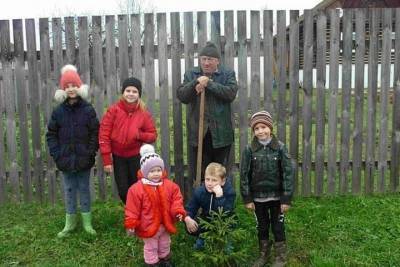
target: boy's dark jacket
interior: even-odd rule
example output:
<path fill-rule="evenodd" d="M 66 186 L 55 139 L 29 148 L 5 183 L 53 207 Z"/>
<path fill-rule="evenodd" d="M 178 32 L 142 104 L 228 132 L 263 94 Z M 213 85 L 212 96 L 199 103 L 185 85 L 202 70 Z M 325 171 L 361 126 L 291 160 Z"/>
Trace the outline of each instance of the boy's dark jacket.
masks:
<path fill-rule="evenodd" d="M 232 185 L 227 179 L 227 180 L 224 186 L 222 186 L 223 192 L 223 196 L 216 198 L 215 193 L 211 193 L 207 191 L 204 184 L 197 188 L 196 188 L 190 201 L 187 207 L 187 215 L 194 219 L 196 216 L 199 208 L 202 208 L 202 212 L 200 216 L 204 218 L 208 217 L 210 212 L 210 202 L 211 204 L 211 210 L 215 211 L 217 212 L 219 207 L 222 207 L 225 212 L 232 213 L 233 211 L 236 194 Z"/>
<path fill-rule="evenodd" d="M 78 97 L 78 101 L 72 105 L 66 100 L 55 108 L 48 124 L 48 131 L 46 135 L 47 142 L 50 154 L 53 158 L 59 170 L 64 171 L 80 171 L 89 169 L 94 165 L 95 157 L 98 147 L 98 135 L 99 123 L 94 108 L 86 101 Z"/>
<path fill-rule="evenodd" d="M 277 139 L 273 134 L 272 139 L 268 145 L 264 146 L 254 137 L 251 144 L 247 146 L 242 153 L 240 171 L 241 185 L 241 192 L 244 203 L 250 203 L 256 198 L 279 197 L 282 204 L 290 204 L 293 193 L 293 168 L 291 159 L 284 144 Z"/>

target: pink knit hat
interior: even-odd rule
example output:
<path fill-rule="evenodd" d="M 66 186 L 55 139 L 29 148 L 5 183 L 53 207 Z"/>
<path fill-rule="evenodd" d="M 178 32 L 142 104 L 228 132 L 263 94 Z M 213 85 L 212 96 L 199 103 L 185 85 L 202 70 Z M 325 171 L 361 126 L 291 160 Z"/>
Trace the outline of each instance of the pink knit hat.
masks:
<path fill-rule="evenodd" d="M 145 144 L 141 146 L 140 151 L 141 158 L 140 161 L 141 171 L 143 175 L 143 177 L 147 178 L 150 171 L 153 167 L 161 167 L 162 170 L 164 170 L 164 163 L 160 156 L 156 153 L 153 146 L 149 144 Z"/>

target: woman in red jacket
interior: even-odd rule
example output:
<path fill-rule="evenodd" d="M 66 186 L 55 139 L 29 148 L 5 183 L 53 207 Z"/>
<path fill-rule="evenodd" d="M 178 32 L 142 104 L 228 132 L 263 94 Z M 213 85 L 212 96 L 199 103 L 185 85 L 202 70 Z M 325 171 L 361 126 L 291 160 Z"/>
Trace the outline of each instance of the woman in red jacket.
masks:
<path fill-rule="evenodd" d="M 122 85 L 122 96 L 120 100 L 109 108 L 103 117 L 100 125 L 99 136 L 99 143 L 105 172 L 111 173 L 113 170 L 120 198 L 125 204 L 129 187 L 137 181 L 137 172 L 140 168 L 140 156 L 139 151 L 142 144 L 156 142 L 157 134 L 154 122 L 152 116 L 141 99 L 142 88 L 140 80 L 132 77 L 125 80 Z"/>

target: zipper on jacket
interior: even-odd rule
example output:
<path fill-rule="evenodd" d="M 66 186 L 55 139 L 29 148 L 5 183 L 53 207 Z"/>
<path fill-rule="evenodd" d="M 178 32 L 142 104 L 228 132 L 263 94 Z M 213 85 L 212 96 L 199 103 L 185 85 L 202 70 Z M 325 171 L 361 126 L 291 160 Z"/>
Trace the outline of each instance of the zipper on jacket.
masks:
<path fill-rule="evenodd" d="M 210 201 L 209 212 L 208 213 L 210 214 L 212 206 L 213 196 L 212 192 L 211 194 Z"/>

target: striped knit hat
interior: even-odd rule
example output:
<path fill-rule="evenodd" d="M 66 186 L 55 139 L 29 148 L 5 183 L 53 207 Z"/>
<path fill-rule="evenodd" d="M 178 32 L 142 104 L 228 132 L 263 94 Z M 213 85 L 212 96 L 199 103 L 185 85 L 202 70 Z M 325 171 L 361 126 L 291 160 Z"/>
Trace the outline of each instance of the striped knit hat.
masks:
<path fill-rule="evenodd" d="M 141 158 L 140 161 L 140 168 L 143 175 L 143 177 L 148 178 L 148 174 L 153 167 L 161 167 L 162 170 L 164 170 L 164 163 L 160 156 L 156 153 L 155 154 L 155 150 L 153 146 L 149 144 L 145 144 L 141 146 L 140 151 Z"/>
<path fill-rule="evenodd" d="M 255 113 L 251 116 L 249 124 L 252 130 L 254 130 L 255 125 L 258 123 L 262 123 L 266 125 L 270 128 L 271 132 L 273 129 L 273 121 L 271 116 L 269 112 L 263 110 Z"/>

